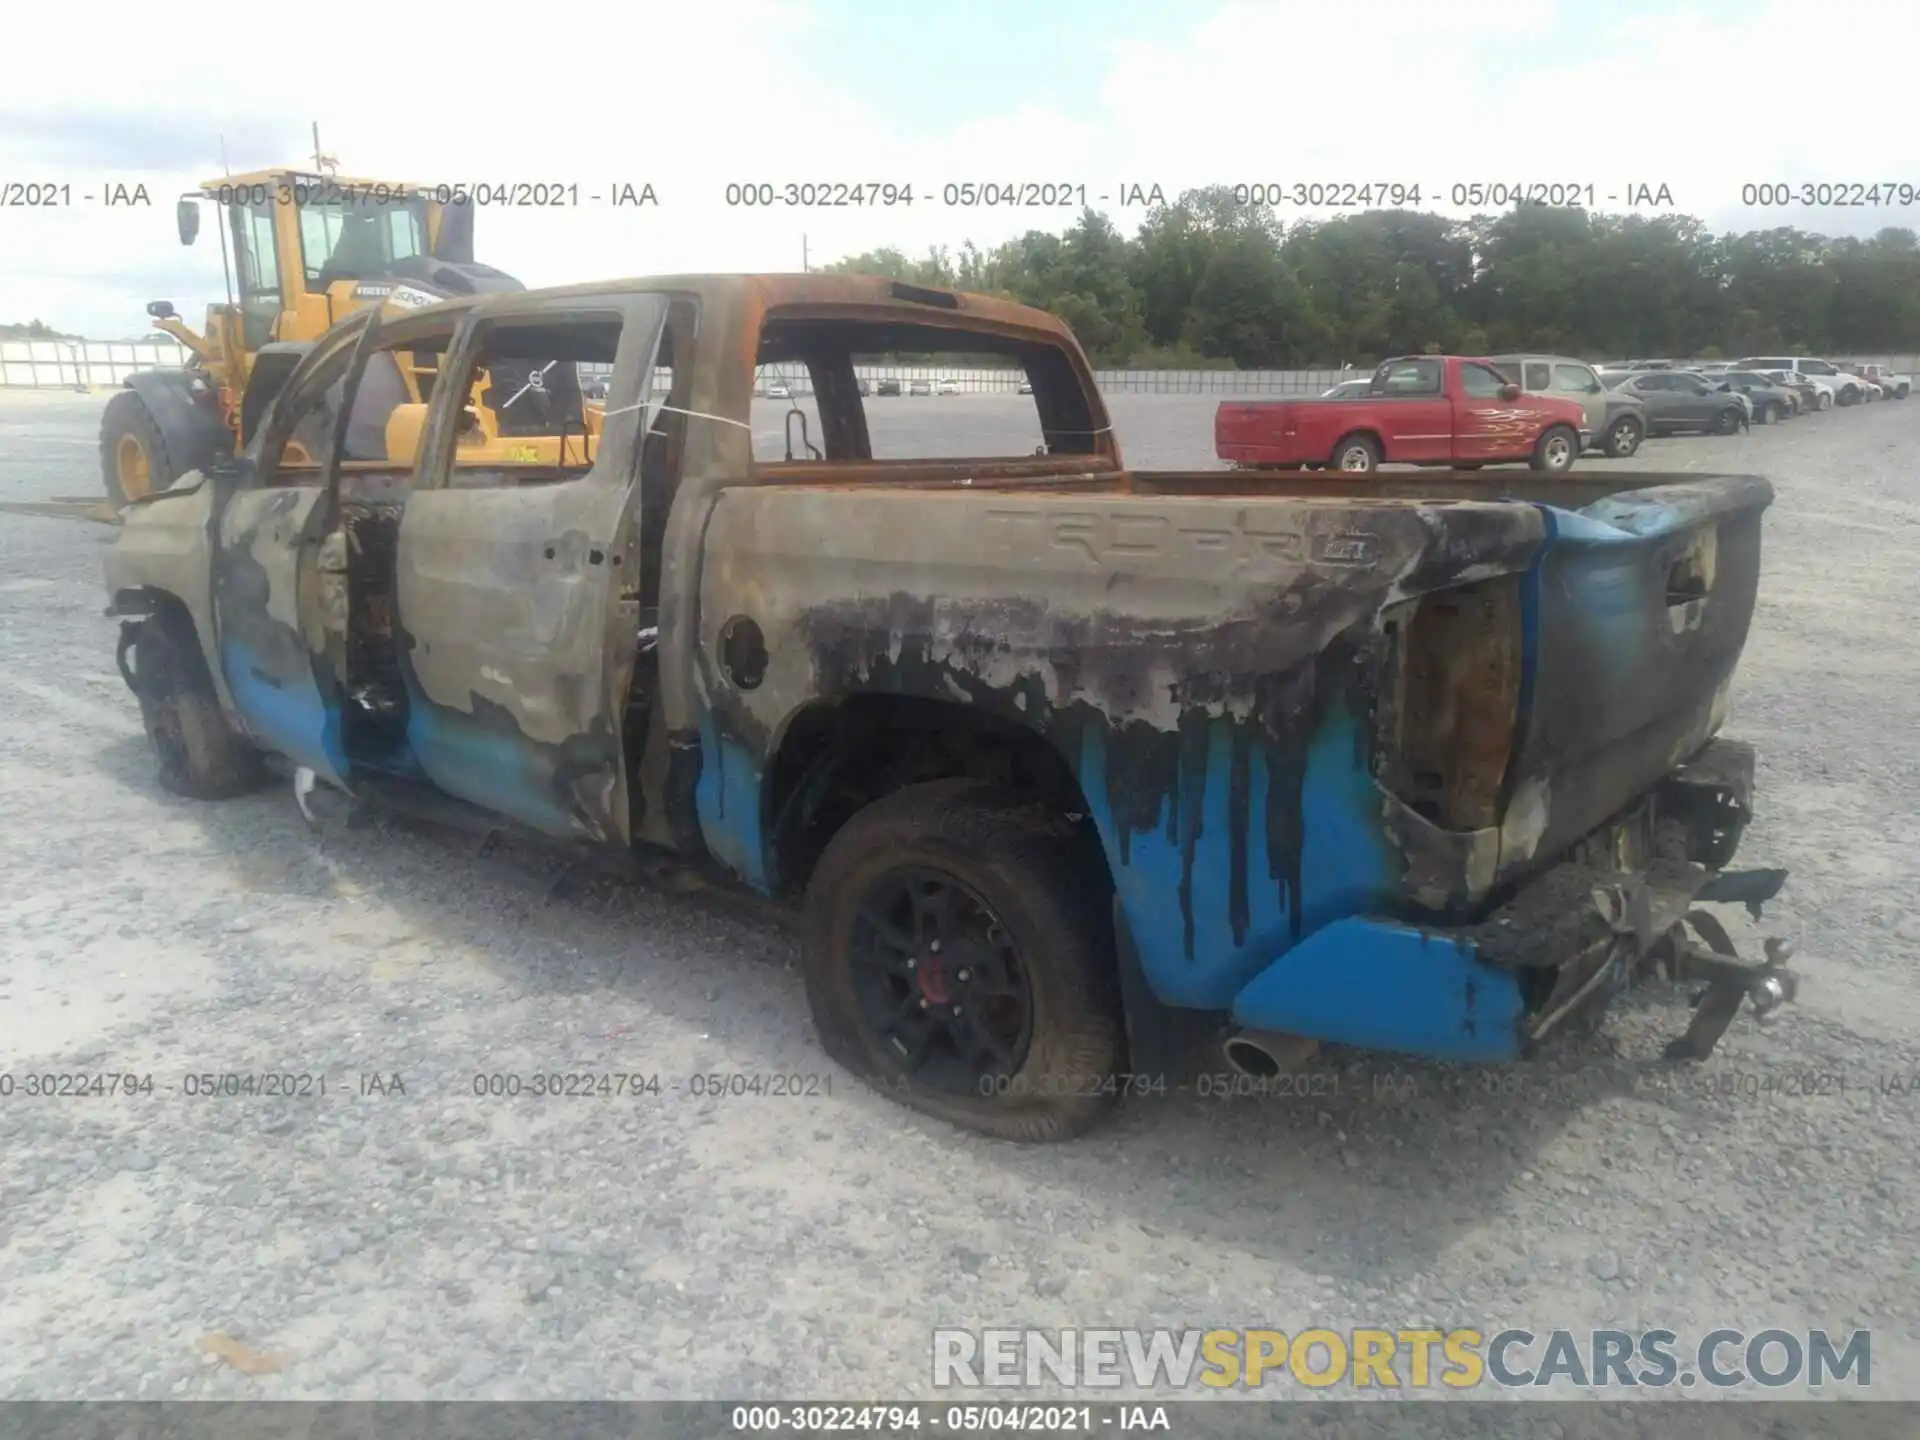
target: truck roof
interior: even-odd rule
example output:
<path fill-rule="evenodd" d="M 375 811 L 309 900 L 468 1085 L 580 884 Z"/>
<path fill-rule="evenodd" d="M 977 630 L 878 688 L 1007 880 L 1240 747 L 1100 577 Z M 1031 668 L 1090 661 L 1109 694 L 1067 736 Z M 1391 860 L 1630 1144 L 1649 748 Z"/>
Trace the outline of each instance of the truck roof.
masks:
<path fill-rule="evenodd" d="M 1049 312 L 1008 300 L 975 293 L 918 286 L 882 276 L 805 273 L 709 273 L 620 278 L 453 299 L 434 308 L 440 310 L 497 304 L 512 306 L 531 297 L 596 296 L 671 292 L 691 295 L 706 303 L 762 310 L 802 308 L 869 316 L 877 309 L 937 326 L 944 315 L 965 319 L 968 328 L 988 328 L 1061 343 L 1078 350 L 1069 326 Z"/>

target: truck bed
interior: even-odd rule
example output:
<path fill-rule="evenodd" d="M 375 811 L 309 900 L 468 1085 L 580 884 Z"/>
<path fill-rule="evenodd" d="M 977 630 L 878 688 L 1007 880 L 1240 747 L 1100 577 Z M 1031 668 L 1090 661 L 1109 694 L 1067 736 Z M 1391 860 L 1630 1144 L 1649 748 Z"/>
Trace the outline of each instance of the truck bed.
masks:
<path fill-rule="evenodd" d="M 700 649 L 718 648 L 729 616 L 758 616 L 775 668 L 727 722 L 750 754 L 804 695 L 869 693 L 964 701 L 1048 738 L 1093 806 L 1117 886 L 1160 994 L 1198 1009 L 1224 1004 L 1259 964 L 1331 919 L 1358 913 L 1472 920 L 1603 822 L 1625 811 L 1714 736 L 1753 612 L 1767 481 L 1755 477 L 1587 473 L 1576 479 L 1441 472 L 1362 482 L 1210 471 L 1077 475 L 1058 488 L 1041 475 L 930 490 L 879 483 L 762 485 L 724 491 L 708 525 Z"/>

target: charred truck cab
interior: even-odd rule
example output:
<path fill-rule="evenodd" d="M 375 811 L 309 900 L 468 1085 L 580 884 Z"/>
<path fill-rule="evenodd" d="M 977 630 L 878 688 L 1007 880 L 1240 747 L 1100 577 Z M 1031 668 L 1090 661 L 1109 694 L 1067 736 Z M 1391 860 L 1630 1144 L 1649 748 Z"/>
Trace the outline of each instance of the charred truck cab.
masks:
<path fill-rule="evenodd" d="M 1266 475 L 1127 471 L 1084 355 L 1060 321 L 1022 306 L 870 277 L 682 276 L 489 296 L 358 316 L 327 334 L 284 380 L 239 460 L 131 507 L 106 569 L 123 659 L 168 789 L 212 798 L 259 784 L 273 759 L 313 784 L 491 829 L 511 825 L 645 869 L 667 860 L 799 908 L 808 1003 L 828 1052 L 914 1107 L 993 1135 L 1044 1140 L 1083 1131 L 1121 1094 L 1158 1087 L 1179 1041 L 1204 1030 L 1244 1070 L 1275 1072 L 1316 1041 L 1473 1062 L 1514 1061 L 1647 976 L 1705 983 L 1673 1057 L 1704 1058 L 1744 1004 L 1767 1016 L 1795 990 L 1782 946 L 1747 962 L 1707 905 L 1771 899 L 1782 873 L 1727 870 L 1752 811 L 1753 753 L 1721 733 L 1758 586 L 1765 480 L 1695 475 L 1375 475 L 1353 492 Z M 866 356 L 971 352 L 1025 371 L 1040 443 L 986 457 L 880 455 L 856 366 Z M 790 407 L 784 446 L 755 450 L 754 374 L 760 365 L 805 368 L 812 408 Z M 470 397 L 486 376 L 487 403 L 539 433 L 521 447 L 505 421 L 481 434 Z M 554 381 L 582 363 L 612 372 L 603 406 Z M 388 374 L 399 355 L 446 377 L 424 401 Z"/>

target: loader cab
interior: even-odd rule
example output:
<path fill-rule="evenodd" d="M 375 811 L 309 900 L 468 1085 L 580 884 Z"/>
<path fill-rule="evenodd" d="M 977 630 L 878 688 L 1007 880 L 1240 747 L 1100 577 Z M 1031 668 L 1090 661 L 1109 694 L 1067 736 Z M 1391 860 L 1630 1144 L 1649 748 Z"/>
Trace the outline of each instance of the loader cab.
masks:
<path fill-rule="evenodd" d="M 256 172 L 209 181 L 179 203 L 179 225 L 182 244 L 193 244 L 201 227 L 192 211 L 210 203 L 221 213 L 220 238 L 227 249 L 242 344 L 249 355 L 272 342 L 313 341 L 367 300 L 354 292 L 359 282 L 384 278 L 432 253 L 444 208 L 417 185 L 359 180 L 287 170 Z"/>

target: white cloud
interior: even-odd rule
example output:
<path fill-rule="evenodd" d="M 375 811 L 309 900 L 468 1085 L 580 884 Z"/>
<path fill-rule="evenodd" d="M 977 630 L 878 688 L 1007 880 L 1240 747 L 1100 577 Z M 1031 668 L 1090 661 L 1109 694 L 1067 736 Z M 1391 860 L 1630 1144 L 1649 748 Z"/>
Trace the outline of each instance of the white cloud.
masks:
<path fill-rule="evenodd" d="M 1677 6 L 1645 15 L 1543 0 L 1386 1 L 1361 7 L 1250 0 L 1218 6 L 1172 44 L 1089 36 L 1085 53 L 1062 61 L 1101 68 L 1096 112 L 1067 117 L 1041 92 L 1015 112 L 958 122 L 933 142 L 906 138 L 896 121 L 810 72 L 794 45 L 812 19 L 802 6 L 766 0 L 512 10 L 457 20 L 363 3 L 250 9 L 224 48 L 182 33 L 176 16 L 119 0 L 85 9 L 86 64 L 16 64 L 0 108 L 38 114 L 69 151 L 47 151 L 17 126 L 0 139 L 0 180 L 67 179 L 79 193 L 115 176 L 146 181 L 153 209 L 0 212 L 0 320 L 32 317 L 106 336 L 139 333 L 144 301 L 164 293 L 190 315 L 222 289 L 212 230 L 186 253 L 173 240 L 171 198 L 214 168 L 222 128 L 230 148 L 298 158 L 313 118 L 346 172 L 426 180 L 560 180 L 591 194 L 621 180 L 654 184 L 659 209 L 482 210 L 479 254 L 531 284 L 678 270 L 798 269 L 803 234 L 815 262 L 881 244 L 993 243 L 1030 226 L 1060 228 L 1072 210 L 946 209 L 936 199 L 943 181 L 1084 182 L 1091 199 L 1129 182 L 1179 189 L 1209 182 L 1416 181 L 1433 207 L 1455 180 L 1592 182 L 1602 199 L 1631 182 L 1670 186 L 1677 208 L 1719 226 L 1783 223 L 1859 233 L 1920 220 L 1913 211 L 1741 211 L 1742 181 L 1887 179 L 1920 185 L 1920 138 L 1899 123 L 1916 14 L 1904 0 L 1851 0 L 1841 9 L 1777 0 L 1751 7 Z M 761 180 L 909 182 L 936 202 L 879 210 L 729 209 L 727 182 Z M 181 157 L 137 176 L 124 166 L 133 154 Z"/>

